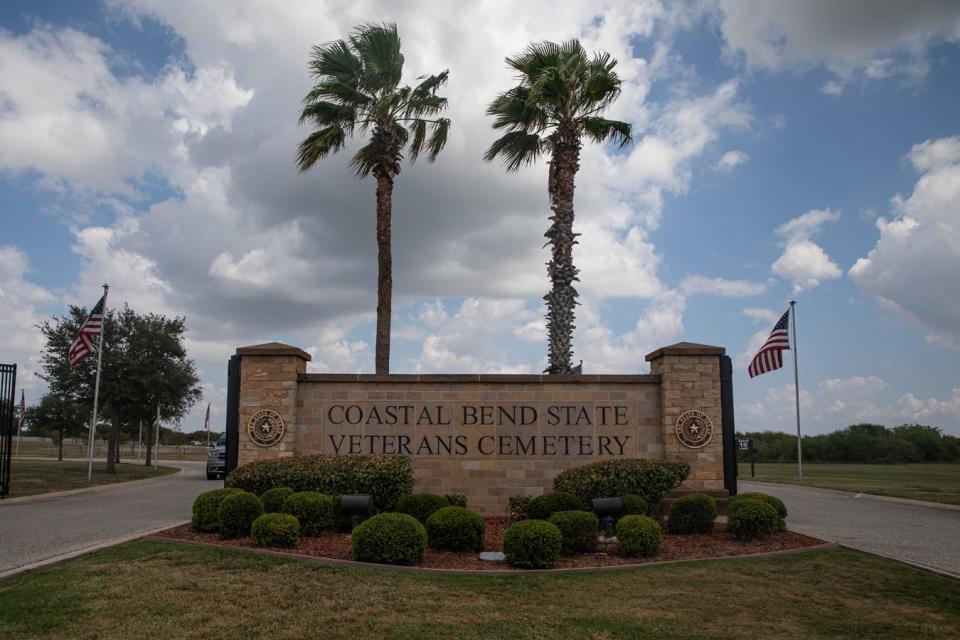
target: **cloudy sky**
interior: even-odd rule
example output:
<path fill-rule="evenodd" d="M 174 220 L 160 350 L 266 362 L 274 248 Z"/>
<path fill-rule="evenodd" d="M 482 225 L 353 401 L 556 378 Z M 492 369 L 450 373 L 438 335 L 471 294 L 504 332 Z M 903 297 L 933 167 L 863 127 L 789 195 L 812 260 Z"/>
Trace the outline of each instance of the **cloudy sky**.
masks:
<path fill-rule="evenodd" d="M 45 391 L 35 373 L 42 340 L 34 324 L 72 304 L 91 306 L 109 281 L 112 304 L 188 317 L 190 352 L 200 369 L 217 430 L 223 429 L 226 361 L 237 346 L 281 339 L 313 353 L 312 371 L 372 371 L 376 273 L 373 181 L 353 178 L 343 156 L 326 159 L 305 176 L 295 170 L 298 106 L 309 85 L 305 64 L 311 45 L 342 37 L 360 22 L 396 21 L 406 57 L 405 80 L 449 68 L 451 138 L 438 163 L 404 166 L 394 192 L 394 323 L 391 368 L 397 372 L 539 372 L 545 365 L 543 233 L 548 214 L 544 163 L 510 175 L 480 158 L 494 137 L 485 105 L 513 80 L 502 59 L 532 41 L 573 38 L 617 57 L 625 89 L 610 115 L 633 123 L 635 143 L 626 149 L 585 146 L 576 191 L 577 230 L 583 234 L 574 258 L 582 271 L 575 350 L 587 373 L 646 371 L 645 353 L 681 339 L 724 346 L 734 358 L 738 428 L 792 430 L 792 371 L 786 368 L 750 381 L 746 363 L 791 299 L 797 299 L 804 430 L 823 433 L 857 421 L 927 423 L 960 435 L 960 82 L 960 5 L 954 1 L 875 2 L 868 0 L 649 2 L 383 2 L 110 0 L 98 3 L 5 1 L 0 10 L 0 359 L 19 363 L 29 402 Z M 205 406 L 198 406 L 182 428 L 200 428 Z"/>

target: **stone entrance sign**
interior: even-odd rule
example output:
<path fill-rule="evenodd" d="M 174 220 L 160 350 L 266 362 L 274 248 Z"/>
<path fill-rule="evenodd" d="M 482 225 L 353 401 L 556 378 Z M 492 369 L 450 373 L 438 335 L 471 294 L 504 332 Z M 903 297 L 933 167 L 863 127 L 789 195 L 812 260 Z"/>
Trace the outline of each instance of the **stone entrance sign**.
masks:
<path fill-rule="evenodd" d="M 683 487 L 702 490 L 723 490 L 722 426 L 719 362 L 724 349 L 685 342 L 650 353 L 651 375 L 418 375 L 308 374 L 305 367 L 311 356 L 300 349 L 278 343 L 239 348 L 240 368 L 238 464 L 262 458 L 316 454 L 346 455 L 403 454 L 412 458 L 418 492 L 468 494 L 472 508 L 483 513 L 506 513 L 509 495 L 537 495 L 551 489 L 553 478 L 564 469 L 606 459 L 633 458 L 684 460 L 693 470 Z M 264 437 L 264 415 L 270 416 L 271 438 Z"/>

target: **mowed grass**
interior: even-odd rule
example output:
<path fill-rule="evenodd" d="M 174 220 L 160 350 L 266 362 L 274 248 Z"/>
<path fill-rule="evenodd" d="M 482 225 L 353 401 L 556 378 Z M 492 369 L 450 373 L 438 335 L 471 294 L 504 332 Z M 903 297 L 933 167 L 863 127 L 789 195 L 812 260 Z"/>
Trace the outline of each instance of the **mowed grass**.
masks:
<path fill-rule="evenodd" d="M 0 638 L 110 639 L 115 638 L 289 639 L 298 638 L 424 638 L 605 638 L 710 639 L 733 638 L 956 638 L 960 629 L 960 583 L 889 560 L 841 549 L 774 557 L 695 562 L 607 572 L 514 576 L 460 576 L 335 567 L 304 561 L 172 543 L 137 541 L 39 572 L 0 581 Z"/>
<path fill-rule="evenodd" d="M 164 475 L 176 472 L 176 468 L 164 467 L 153 468 L 135 464 L 118 464 L 116 475 L 106 473 L 105 462 L 94 462 L 91 482 L 87 481 L 87 462 L 12 458 L 10 492 L 8 497 L 12 498 L 121 482 Z"/>
<path fill-rule="evenodd" d="M 797 478 L 797 468 L 795 463 L 756 463 L 756 478 L 750 478 L 750 463 L 741 463 L 739 467 L 739 480 L 744 481 L 755 481 L 794 484 L 886 496 L 890 496 L 960 505 L 960 464 L 942 463 L 914 464 L 840 464 L 824 463 L 803 465 L 804 479 Z"/>

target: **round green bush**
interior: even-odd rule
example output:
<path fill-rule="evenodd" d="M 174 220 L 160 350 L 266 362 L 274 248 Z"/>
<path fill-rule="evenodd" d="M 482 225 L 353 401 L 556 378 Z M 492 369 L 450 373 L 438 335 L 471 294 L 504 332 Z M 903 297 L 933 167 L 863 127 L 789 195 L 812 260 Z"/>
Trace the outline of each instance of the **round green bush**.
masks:
<path fill-rule="evenodd" d="M 770 534 L 778 530 L 780 519 L 776 509 L 762 500 L 746 498 L 732 503 L 728 506 L 727 513 L 728 522 L 726 527 L 738 540 L 748 541 Z"/>
<path fill-rule="evenodd" d="M 227 497 L 241 492 L 241 489 L 229 488 L 224 488 L 201 493 L 195 500 L 193 504 L 191 524 L 194 531 L 201 532 L 217 532 L 220 526 L 219 513 L 220 504 Z"/>
<path fill-rule="evenodd" d="M 571 555 L 577 553 L 595 552 L 598 544 L 599 518 L 594 513 L 583 511 L 561 511 L 555 513 L 549 518 L 549 522 L 556 526 L 562 534 L 561 555 Z"/>
<path fill-rule="evenodd" d="M 449 506 L 436 511 L 427 519 L 426 526 L 429 544 L 432 548 L 458 551 L 475 550 L 482 549 L 485 530 L 485 524 L 483 518 L 461 507 Z"/>
<path fill-rule="evenodd" d="M 287 497 L 295 493 L 290 487 L 277 487 L 264 492 L 261 497 L 264 505 L 264 509 L 266 513 L 277 513 L 282 512 L 283 504 Z"/>
<path fill-rule="evenodd" d="M 282 511 L 296 517 L 300 525 L 301 534 L 305 536 L 315 536 L 325 531 L 332 531 L 335 527 L 334 501 L 330 496 L 317 492 L 306 491 L 294 493 L 287 497 L 283 504 Z"/>
<path fill-rule="evenodd" d="M 623 515 L 652 515 L 649 501 L 643 496 L 636 494 L 628 494 L 620 497 L 624 510 Z"/>
<path fill-rule="evenodd" d="M 260 498 L 254 494 L 246 492 L 238 492 L 228 496 L 221 502 L 218 512 L 220 523 L 219 533 L 221 538 L 225 539 L 250 536 L 252 523 L 264 513 L 263 504 Z"/>
<path fill-rule="evenodd" d="M 411 565 L 419 563 L 422 559 L 427 540 L 427 532 L 423 525 L 411 515 L 399 513 L 382 513 L 368 519 L 357 526 L 353 531 L 351 538 L 352 558 L 357 561 L 399 565 Z"/>
<path fill-rule="evenodd" d="M 740 501 L 747 499 L 757 499 L 768 504 L 776 510 L 779 517 L 778 530 L 785 530 L 785 519 L 787 516 L 787 510 L 784 503 L 778 498 L 768 494 L 757 492 L 745 492 L 732 497 L 728 502 L 728 506 Z"/>
<path fill-rule="evenodd" d="M 412 516 L 422 523 L 426 523 L 427 519 L 435 512 L 450 505 L 449 501 L 445 496 L 425 493 L 419 493 L 402 496 L 397 503 L 396 511 L 400 513 L 404 513 Z"/>
<path fill-rule="evenodd" d="M 532 498 L 527 506 L 526 517 L 530 519 L 543 520 L 548 520 L 554 513 L 562 511 L 586 511 L 587 507 L 585 503 L 576 496 L 568 493 L 559 492 L 546 494 Z"/>
<path fill-rule="evenodd" d="M 275 512 L 262 515 L 255 520 L 251 527 L 251 538 L 256 546 L 288 548 L 294 548 L 300 537 L 300 527 L 296 517 L 289 514 Z"/>
<path fill-rule="evenodd" d="M 668 528 L 670 533 L 677 534 L 703 533 L 711 531 L 717 515 L 716 503 L 714 499 L 704 494 L 698 493 L 693 493 L 676 500 L 671 506 L 669 513 Z"/>
<path fill-rule="evenodd" d="M 508 529 L 504 537 L 503 548 L 507 564 L 513 567 L 535 569 L 551 567 L 559 556 L 563 537 L 559 529 L 552 523 L 542 520 L 527 519 L 517 522 Z"/>
<path fill-rule="evenodd" d="M 617 524 L 616 530 L 617 540 L 617 550 L 620 555 L 630 557 L 647 557 L 656 555 L 662 542 L 662 535 L 659 523 L 649 516 L 639 515 L 629 515 L 621 518 Z"/>

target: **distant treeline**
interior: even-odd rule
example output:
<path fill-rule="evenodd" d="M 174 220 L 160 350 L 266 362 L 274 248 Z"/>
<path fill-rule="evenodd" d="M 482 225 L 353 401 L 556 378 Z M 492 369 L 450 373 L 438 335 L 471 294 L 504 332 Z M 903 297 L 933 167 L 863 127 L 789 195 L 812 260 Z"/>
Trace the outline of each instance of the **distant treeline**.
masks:
<path fill-rule="evenodd" d="M 909 424 L 891 428 L 873 424 L 857 424 L 829 434 L 802 437 L 802 445 L 804 461 L 863 463 L 904 463 L 960 461 L 960 438 L 942 433 L 939 428 L 915 424 Z M 759 432 L 737 433 L 737 439 L 752 439 L 757 462 L 795 462 L 797 458 L 796 436 L 780 432 L 765 431 Z M 749 461 L 748 451 L 739 451 L 738 455 L 741 462 Z"/>

